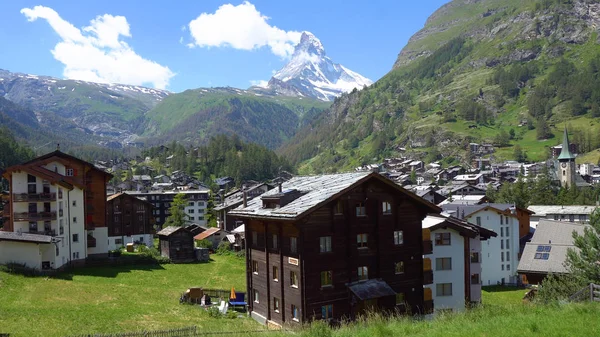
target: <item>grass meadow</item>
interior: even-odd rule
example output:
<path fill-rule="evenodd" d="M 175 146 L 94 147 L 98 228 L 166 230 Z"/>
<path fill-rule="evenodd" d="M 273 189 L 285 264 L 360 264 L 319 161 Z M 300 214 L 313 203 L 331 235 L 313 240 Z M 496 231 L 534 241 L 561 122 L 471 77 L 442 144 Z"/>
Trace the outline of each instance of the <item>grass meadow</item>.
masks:
<path fill-rule="evenodd" d="M 193 286 L 227 289 L 245 290 L 245 265 L 243 260 L 233 256 L 212 255 L 210 263 L 82 268 L 53 277 L 28 277 L 0 272 L 0 333 L 10 333 L 10 336 L 67 336 L 84 334 L 166 329 L 196 325 L 202 333 L 237 332 L 226 336 L 287 336 L 294 335 L 310 337 L 383 336 L 600 336 L 600 304 L 559 304 L 546 306 L 521 302 L 526 290 L 500 287 L 483 288 L 483 306 L 464 313 L 439 315 L 436 319 L 386 318 L 375 315 L 353 323 L 343 324 L 339 329 L 331 329 L 320 322 L 300 331 L 271 331 L 267 333 L 256 333 L 266 329 L 248 317 L 230 318 L 214 318 L 198 306 L 179 305 L 179 295 L 186 289 Z"/>

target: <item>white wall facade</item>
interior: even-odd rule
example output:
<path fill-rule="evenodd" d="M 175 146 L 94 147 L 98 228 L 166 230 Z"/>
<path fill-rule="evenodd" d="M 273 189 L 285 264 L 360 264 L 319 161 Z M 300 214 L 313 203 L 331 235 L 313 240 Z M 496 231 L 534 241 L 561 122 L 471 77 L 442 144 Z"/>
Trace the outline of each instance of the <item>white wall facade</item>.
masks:
<path fill-rule="evenodd" d="M 107 254 L 108 250 L 109 243 L 108 236 L 108 227 L 99 227 L 92 230 L 88 230 L 86 236 L 86 246 L 87 244 L 87 234 L 92 235 L 96 240 L 96 247 L 91 247 L 87 248 L 87 255 Z"/>
<path fill-rule="evenodd" d="M 207 202 L 202 200 L 187 200 L 187 205 L 184 209 L 185 214 L 188 216 L 188 222 L 191 223 L 197 224 L 204 227 L 207 223 L 206 218 L 206 212 Z"/>
<path fill-rule="evenodd" d="M 16 263 L 25 265 L 29 268 L 42 269 L 42 255 L 40 251 L 39 244 L 35 243 L 27 242 L 0 241 L 0 264 Z M 48 244 L 43 244 L 46 246 L 51 246 Z"/>
<path fill-rule="evenodd" d="M 433 253 L 425 257 L 431 258 L 433 273 L 433 279 L 434 283 L 431 286 L 435 311 L 446 309 L 451 309 L 454 311 L 462 311 L 465 309 L 464 260 L 464 238 L 456 231 L 449 229 L 439 229 L 431 232 L 431 239 L 433 243 Z M 450 245 L 435 245 L 435 233 L 451 233 Z M 452 294 L 449 296 L 440 296 L 437 291 L 437 284 L 452 283 Z M 437 261 L 440 258 L 451 258 L 451 270 L 438 270 Z"/>
<path fill-rule="evenodd" d="M 149 247 L 153 247 L 154 243 L 154 239 L 153 234 L 137 234 L 129 236 L 118 236 L 108 237 L 108 243 L 107 250 L 113 250 L 118 249 L 127 245 L 127 243 L 134 243 L 134 241 L 138 241 L 142 242 Z"/>
<path fill-rule="evenodd" d="M 481 265 L 481 280 L 483 286 L 500 284 L 505 283 L 516 283 L 518 278 L 516 271 L 518 264 L 519 241 L 518 232 L 518 220 L 515 215 L 508 216 L 501 214 L 494 210 L 488 209 L 484 209 L 465 219 L 472 224 L 478 224 L 477 218 L 480 218 L 481 226 L 497 233 L 498 237 L 492 237 L 482 244 Z"/>

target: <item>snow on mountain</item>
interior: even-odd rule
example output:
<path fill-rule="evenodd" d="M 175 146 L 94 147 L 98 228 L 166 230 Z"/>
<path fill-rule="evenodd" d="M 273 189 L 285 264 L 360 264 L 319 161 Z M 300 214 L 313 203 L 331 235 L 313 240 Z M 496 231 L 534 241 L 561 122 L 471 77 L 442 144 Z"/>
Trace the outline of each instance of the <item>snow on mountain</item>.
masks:
<path fill-rule="evenodd" d="M 371 80 L 336 63 L 326 56 L 325 50 L 319 39 L 309 32 L 303 32 L 299 43 L 296 47 L 290 61 L 270 79 L 266 87 L 269 90 L 277 94 L 289 96 L 300 96 L 316 98 L 325 101 L 330 101 L 344 93 L 351 91 L 355 88 L 360 89 L 373 83 Z M 253 90 L 262 90 L 254 86 Z"/>

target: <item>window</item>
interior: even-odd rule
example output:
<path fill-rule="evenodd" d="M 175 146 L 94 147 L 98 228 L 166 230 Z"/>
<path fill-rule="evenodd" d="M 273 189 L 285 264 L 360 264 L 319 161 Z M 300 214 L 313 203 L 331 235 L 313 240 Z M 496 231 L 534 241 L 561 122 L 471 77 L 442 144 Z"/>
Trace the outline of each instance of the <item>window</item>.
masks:
<path fill-rule="evenodd" d="M 278 236 L 277 234 L 273 234 L 272 237 L 272 248 L 274 249 L 278 249 Z"/>
<path fill-rule="evenodd" d="M 188 212 L 190 214 L 194 214 L 195 212 L 195 210 L 193 209 L 189 209 Z"/>
<path fill-rule="evenodd" d="M 500 224 L 503 225 L 503 215 L 500 215 Z"/>
<path fill-rule="evenodd" d="M 435 242 L 436 246 L 439 245 L 451 245 L 451 237 L 450 233 L 435 233 Z"/>
<path fill-rule="evenodd" d="M 403 243 L 403 231 L 394 231 L 394 244 L 397 245 L 402 245 Z"/>
<path fill-rule="evenodd" d="M 295 237 L 290 237 L 290 252 L 294 254 L 297 253 L 297 238 Z"/>
<path fill-rule="evenodd" d="M 450 270 L 452 269 L 452 265 L 451 258 L 436 258 L 436 270 Z"/>
<path fill-rule="evenodd" d="M 505 233 L 508 238 L 510 236 L 509 232 L 509 228 L 508 227 L 505 229 Z"/>
<path fill-rule="evenodd" d="M 37 178 L 34 176 L 29 174 L 27 175 L 28 183 L 35 183 L 37 182 Z"/>
<path fill-rule="evenodd" d="M 56 256 L 59 256 L 59 248 L 60 247 L 56 246 Z"/>
<path fill-rule="evenodd" d="M 258 233 L 255 231 L 253 231 L 252 234 L 252 244 L 255 246 L 259 245 L 258 244 Z"/>
<path fill-rule="evenodd" d="M 72 205 L 72 206 L 76 207 L 77 205 L 77 204 L 76 200 L 73 200 Z"/>
<path fill-rule="evenodd" d="M 366 208 L 364 204 L 365 203 L 358 203 L 356 206 L 356 216 L 366 216 Z"/>
<path fill-rule="evenodd" d="M 470 255 L 470 262 L 473 263 L 479 263 L 480 261 L 480 256 L 478 252 L 472 252 Z"/>
<path fill-rule="evenodd" d="M 510 252 L 507 251 L 506 254 L 506 260 L 507 262 L 510 261 Z"/>
<path fill-rule="evenodd" d="M 396 293 L 396 305 L 405 305 L 405 294 L 403 293 Z"/>
<path fill-rule="evenodd" d="M 335 205 L 334 210 L 334 214 L 343 214 L 343 202 L 340 200 L 338 200 Z"/>
<path fill-rule="evenodd" d="M 278 266 L 273 266 L 272 269 L 272 275 L 273 281 L 278 282 L 279 274 Z"/>
<path fill-rule="evenodd" d="M 74 242 L 78 242 L 78 234 L 72 234 L 72 241 Z"/>
<path fill-rule="evenodd" d="M 332 251 L 331 242 L 331 236 L 327 236 L 323 237 L 320 237 L 320 252 L 323 253 L 331 252 Z"/>
<path fill-rule="evenodd" d="M 189 217 L 190 222 L 191 221 L 194 221 L 195 219 L 195 217 Z M 141 219 L 140 218 L 140 220 L 141 220 Z"/>
<path fill-rule="evenodd" d="M 385 214 L 390 214 L 392 213 L 391 204 L 388 202 L 382 202 L 382 213 Z"/>
<path fill-rule="evenodd" d="M 71 168 L 66 168 L 66 176 L 74 176 L 74 170 Z"/>
<path fill-rule="evenodd" d="M 358 280 L 367 280 L 368 278 L 368 267 L 366 266 L 361 266 L 359 267 L 358 268 Z"/>
<path fill-rule="evenodd" d="M 505 228 L 501 227 L 501 237 L 505 236 L 504 235 L 504 229 Z"/>
<path fill-rule="evenodd" d="M 297 306 L 292 304 L 291 306 L 292 318 L 293 320 L 298 321 L 298 317 L 299 317 L 298 313 L 298 309 Z"/>
<path fill-rule="evenodd" d="M 255 303 L 259 303 L 259 294 L 258 290 L 254 289 L 253 292 L 253 299 Z"/>
<path fill-rule="evenodd" d="M 252 271 L 254 274 L 258 274 L 258 261 L 253 260 L 252 263 Z"/>
<path fill-rule="evenodd" d="M 279 313 L 279 299 L 275 297 L 273 299 L 273 307 L 275 312 Z"/>
<path fill-rule="evenodd" d="M 471 284 L 475 285 L 480 284 L 480 279 L 479 274 L 472 274 L 471 277 Z"/>
<path fill-rule="evenodd" d="M 439 283 L 437 284 L 436 285 L 436 296 L 452 296 L 452 283 Z"/>
<path fill-rule="evenodd" d="M 192 201 L 191 200 L 188 204 L 188 206 L 193 206 L 196 204 Z"/>
<path fill-rule="evenodd" d="M 322 320 L 323 319 L 329 319 L 333 317 L 333 305 L 329 304 L 331 305 L 325 305 L 321 307 Z"/>
<path fill-rule="evenodd" d="M 37 222 L 29 222 L 29 231 L 32 232 L 36 232 L 38 231 L 38 227 Z"/>
<path fill-rule="evenodd" d="M 504 271 L 504 264 L 501 265 L 501 270 Z"/>
<path fill-rule="evenodd" d="M 357 246 L 359 249 L 362 248 L 368 248 L 368 242 L 367 244 L 368 238 L 368 234 L 364 234 L 358 234 L 357 237 Z"/>
<path fill-rule="evenodd" d="M 583 215 L 579 215 L 579 221 L 586 221 L 587 219 L 586 220 L 586 216 L 585 214 Z"/>
<path fill-rule="evenodd" d="M 121 245 L 123 244 L 123 240 L 119 238 L 120 239 L 115 239 L 115 245 Z"/>
<path fill-rule="evenodd" d="M 509 246 L 509 241 L 510 240 L 506 239 L 506 245 L 505 243 L 506 249 L 510 249 Z"/>
<path fill-rule="evenodd" d="M 395 272 L 396 274 L 400 274 L 404 273 L 404 262 L 402 261 L 395 263 Z"/>
<path fill-rule="evenodd" d="M 321 287 L 328 287 L 332 286 L 332 271 L 322 271 L 321 274 Z"/>
<path fill-rule="evenodd" d="M 501 252 L 501 262 L 504 262 L 504 252 Z"/>
<path fill-rule="evenodd" d="M 293 287 L 297 288 L 298 286 L 298 277 L 296 272 L 294 271 L 290 271 L 290 285 Z"/>
<path fill-rule="evenodd" d="M 510 264 L 507 264 L 506 266 L 506 270 L 510 270 Z"/>
<path fill-rule="evenodd" d="M 501 242 L 501 249 L 504 249 L 504 240 L 499 241 Z"/>
<path fill-rule="evenodd" d="M 476 224 L 479 226 L 481 226 L 481 217 L 477 216 L 479 217 L 476 217 Z"/>
<path fill-rule="evenodd" d="M 73 217 L 73 223 L 77 223 L 77 217 Z"/>
<path fill-rule="evenodd" d="M 114 222 L 118 223 L 119 221 L 119 217 L 120 216 L 116 215 L 114 217 Z"/>
<path fill-rule="evenodd" d="M 79 257 L 79 252 L 73 252 L 73 259 L 78 259 Z"/>

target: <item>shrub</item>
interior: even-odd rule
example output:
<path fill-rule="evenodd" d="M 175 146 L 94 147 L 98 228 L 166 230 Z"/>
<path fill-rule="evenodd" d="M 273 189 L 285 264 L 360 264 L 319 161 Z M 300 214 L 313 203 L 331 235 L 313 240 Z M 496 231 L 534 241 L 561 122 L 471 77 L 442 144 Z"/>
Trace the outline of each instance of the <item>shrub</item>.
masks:
<path fill-rule="evenodd" d="M 212 241 L 211 241 L 207 239 L 203 239 L 203 240 L 198 241 L 198 247 L 204 248 L 213 249 L 213 245 Z"/>
<path fill-rule="evenodd" d="M 216 253 L 218 255 L 230 255 L 232 254 L 231 247 L 230 243 L 227 241 L 222 241 L 218 246 Z"/>
<path fill-rule="evenodd" d="M 218 308 L 214 306 L 207 308 L 207 312 L 209 316 L 209 317 L 214 318 L 221 318 L 222 316 Z"/>
<path fill-rule="evenodd" d="M 571 296 L 583 288 L 586 284 L 585 282 L 569 274 L 563 275 L 548 275 L 543 281 L 539 289 L 535 300 L 542 303 L 549 303 L 562 301 L 566 301 Z"/>

